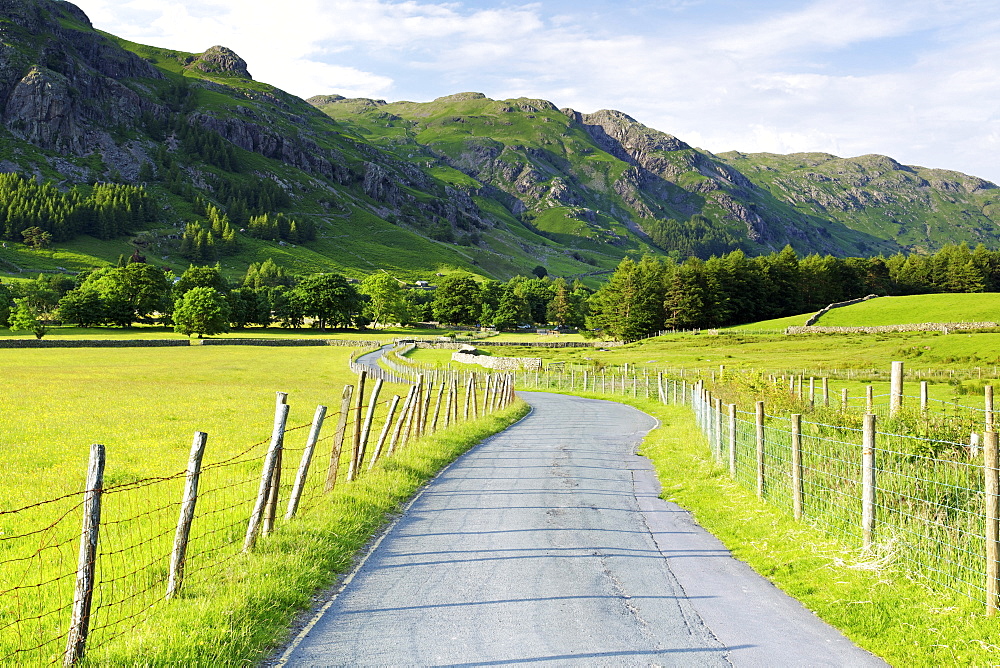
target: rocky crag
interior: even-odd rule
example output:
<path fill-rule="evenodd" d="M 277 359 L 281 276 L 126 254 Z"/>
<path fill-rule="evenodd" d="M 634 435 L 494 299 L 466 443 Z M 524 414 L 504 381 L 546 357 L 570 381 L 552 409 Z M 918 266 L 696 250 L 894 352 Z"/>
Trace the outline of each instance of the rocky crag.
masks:
<path fill-rule="evenodd" d="M 883 155 L 845 159 L 823 154 L 711 154 L 614 110 L 584 113 L 537 99 L 492 100 L 479 93 L 462 93 L 423 103 L 346 98 L 330 94 L 303 100 L 252 78 L 248 64 L 228 47 L 214 46 L 199 54 L 133 44 L 95 30 L 84 13 L 70 3 L 56 0 L 0 0 L 0 171 L 17 171 L 67 186 L 105 181 L 145 184 L 160 202 L 164 219 L 147 223 L 177 229 L 207 202 L 228 210 L 265 182 L 278 185 L 286 197 L 276 209 L 315 219 L 321 234 L 306 250 L 279 251 L 277 242 L 246 242 L 245 262 L 278 255 L 309 269 L 328 267 L 364 273 L 378 264 L 408 270 L 459 267 L 502 278 L 541 265 L 560 275 L 583 275 L 610 269 L 626 254 L 707 255 L 741 249 L 750 254 L 767 253 L 789 244 L 798 251 L 850 255 L 930 251 L 952 241 L 1000 247 L 1000 199 L 993 183 L 962 174 L 902 165 Z M 160 245 L 163 258 L 179 262 L 169 244 Z"/>

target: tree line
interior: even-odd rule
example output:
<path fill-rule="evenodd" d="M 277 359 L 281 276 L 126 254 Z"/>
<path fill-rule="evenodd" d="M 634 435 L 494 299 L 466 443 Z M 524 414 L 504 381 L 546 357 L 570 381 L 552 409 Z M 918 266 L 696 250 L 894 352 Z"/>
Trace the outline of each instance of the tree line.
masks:
<path fill-rule="evenodd" d="M 48 241 L 66 241 L 80 234 L 88 234 L 103 239 L 110 239 L 134 231 L 141 223 L 157 219 L 155 204 L 143 187 L 99 182 L 91 187 L 75 187 L 63 192 L 48 182 L 40 184 L 29 178 L 16 173 L 0 173 L 0 237 L 6 240 L 21 242 L 30 239 L 45 239 L 39 233 L 46 233 Z M 39 230 L 26 235 L 27 230 Z"/>
<path fill-rule="evenodd" d="M 660 257 L 626 258 L 596 293 L 578 281 L 551 280 L 539 266 L 532 277 L 516 276 L 504 282 L 458 273 L 445 276 L 433 290 L 411 287 L 385 272 L 376 272 L 358 283 L 332 272 L 295 277 L 269 259 L 249 266 L 245 275 L 231 286 L 216 266 L 192 265 L 179 276 L 141 261 L 85 272 L 75 277 L 42 274 L 37 280 L 0 287 L 0 326 L 9 320 L 20 328 L 38 332 L 26 323 L 67 322 L 86 327 L 100 325 L 128 327 L 137 322 L 171 322 L 183 333 L 209 334 L 253 326 L 303 327 L 309 320 L 315 327 L 361 327 L 434 321 L 448 325 L 492 327 L 503 331 L 536 324 L 588 329 L 610 338 L 632 341 L 665 329 L 696 329 L 728 326 L 815 311 L 829 304 L 871 294 L 894 295 L 942 292 L 1000 291 L 1000 253 L 981 246 L 971 249 L 964 245 L 948 245 L 933 255 L 852 258 L 812 255 L 801 258 L 789 247 L 765 256 L 749 257 L 739 250 L 705 260 L 690 258 L 682 262 Z M 207 226 L 197 232 L 224 239 L 232 234 L 232 228 L 218 209 L 209 208 Z"/>
<path fill-rule="evenodd" d="M 1000 292 L 1000 251 L 992 251 L 979 244 L 974 250 L 963 244 L 951 244 L 930 255 L 894 255 L 889 257 L 843 258 L 813 254 L 800 258 L 791 247 L 764 256 L 748 257 L 740 250 L 702 260 L 692 257 L 682 262 L 652 257 L 622 260 L 611 278 L 590 299 L 588 325 L 620 340 L 634 340 L 664 329 L 696 329 L 722 327 L 817 311 L 828 304 L 871 295 L 902 295 L 949 292 Z"/>
<path fill-rule="evenodd" d="M 334 272 L 295 277 L 269 259 L 250 266 L 243 278 L 232 285 L 225 280 L 218 265 L 192 265 L 179 276 L 142 261 L 131 261 L 121 266 L 100 268 L 74 276 L 42 273 L 36 280 L 0 286 L 0 324 L 44 336 L 53 322 L 87 326 L 130 327 L 137 323 L 170 323 L 180 333 L 204 335 L 256 326 L 302 327 L 309 323 L 318 328 L 360 328 L 393 324 L 408 325 L 435 319 L 450 325 L 482 325 L 510 329 L 527 324 L 554 323 L 569 326 L 583 326 L 590 292 L 580 284 L 571 285 L 562 279 L 516 277 L 504 283 L 491 280 L 480 282 L 466 273 L 446 276 L 436 290 L 416 289 L 382 271 L 369 276 L 359 283 Z"/>

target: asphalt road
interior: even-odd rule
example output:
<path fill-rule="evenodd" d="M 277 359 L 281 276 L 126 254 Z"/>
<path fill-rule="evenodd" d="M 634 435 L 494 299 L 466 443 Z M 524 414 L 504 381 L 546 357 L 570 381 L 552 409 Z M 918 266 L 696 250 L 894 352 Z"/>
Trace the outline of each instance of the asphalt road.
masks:
<path fill-rule="evenodd" d="M 648 461 L 633 454 L 638 443 L 656 423 L 652 417 L 622 404 L 541 393 L 518 393 L 533 405 L 533 412 L 515 426 L 472 449 L 427 486 L 286 651 L 281 662 L 296 666 L 357 665 L 487 665 L 836 666 L 885 666 L 739 562 L 677 506 L 658 499 L 659 487 Z"/>

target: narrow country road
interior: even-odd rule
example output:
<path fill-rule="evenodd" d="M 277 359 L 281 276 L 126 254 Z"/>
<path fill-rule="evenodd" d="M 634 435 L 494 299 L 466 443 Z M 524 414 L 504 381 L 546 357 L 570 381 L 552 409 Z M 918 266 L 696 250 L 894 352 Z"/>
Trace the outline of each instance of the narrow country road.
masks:
<path fill-rule="evenodd" d="M 346 581 L 343 588 L 290 645 L 280 663 L 295 666 L 356 665 L 494 665 L 845 666 L 884 666 L 739 562 L 677 506 L 657 499 L 659 487 L 648 461 L 634 454 L 637 445 L 656 422 L 649 416 L 623 404 L 542 393 L 518 393 L 534 407 L 532 413 L 518 424 L 472 449 L 427 486 Z"/>

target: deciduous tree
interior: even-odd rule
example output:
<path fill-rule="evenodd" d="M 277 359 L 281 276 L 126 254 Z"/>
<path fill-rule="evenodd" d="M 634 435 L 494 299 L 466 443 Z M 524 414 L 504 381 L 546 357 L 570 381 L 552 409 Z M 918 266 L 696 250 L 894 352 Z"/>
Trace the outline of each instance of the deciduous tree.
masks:
<path fill-rule="evenodd" d="M 189 336 L 193 334 L 201 338 L 206 335 L 216 334 L 228 331 L 229 315 L 229 307 L 225 297 L 218 291 L 209 287 L 193 287 L 177 300 L 173 311 L 174 327 L 176 332 Z"/>

